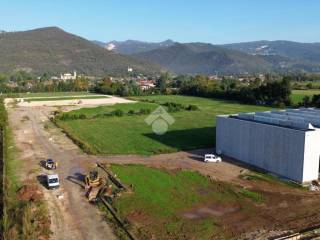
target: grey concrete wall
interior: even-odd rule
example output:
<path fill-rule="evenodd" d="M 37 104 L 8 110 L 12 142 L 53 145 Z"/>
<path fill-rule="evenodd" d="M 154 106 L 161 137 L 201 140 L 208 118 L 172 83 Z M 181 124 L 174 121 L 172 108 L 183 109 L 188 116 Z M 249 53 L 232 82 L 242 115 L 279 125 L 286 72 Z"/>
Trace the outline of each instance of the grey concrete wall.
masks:
<path fill-rule="evenodd" d="M 316 129 L 315 131 L 310 131 L 306 132 L 305 141 L 305 153 L 304 157 L 303 176 L 303 181 L 306 182 L 318 179 L 319 171 L 320 150 L 320 129 Z"/>
<path fill-rule="evenodd" d="M 297 130 L 281 127 L 253 122 L 220 116 L 217 117 L 216 138 L 216 147 L 217 151 L 221 151 L 223 155 L 228 156 L 277 174 L 299 182 L 303 182 L 305 177 L 303 176 L 305 139 L 305 132 Z"/>

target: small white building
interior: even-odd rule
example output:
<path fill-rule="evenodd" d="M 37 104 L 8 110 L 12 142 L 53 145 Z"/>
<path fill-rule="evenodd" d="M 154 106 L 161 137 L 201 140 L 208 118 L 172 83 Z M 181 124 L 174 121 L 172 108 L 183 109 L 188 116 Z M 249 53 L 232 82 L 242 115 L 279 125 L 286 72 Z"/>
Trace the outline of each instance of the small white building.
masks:
<path fill-rule="evenodd" d="M 65 73 L 60 75 L 60 80 L 66 81 L 67 80 L 75 80 L 77 78 L 77 74 L 75 70 L 73 73 L 73 75 L 70 73 Z"/>
<path fill-rule="evenodd" d="M 143 80 L 142 79 L 139 83 L 140 89 L 144 91 L 155 88 L 156 86 L 153 81 Z"/>
<path fill-rule="evenodd" d="M 216 151 L 220 153 L 259 168 L 301 183 L 308 182 L 318 179 L 319 175 L 320 145 L 320 109 L 308 108 L 302 108 L 298 109 L 289 109 L 278 111 L 273 111 L 241 114 L 226 116 L 218 116 L 216 127 Z"/>

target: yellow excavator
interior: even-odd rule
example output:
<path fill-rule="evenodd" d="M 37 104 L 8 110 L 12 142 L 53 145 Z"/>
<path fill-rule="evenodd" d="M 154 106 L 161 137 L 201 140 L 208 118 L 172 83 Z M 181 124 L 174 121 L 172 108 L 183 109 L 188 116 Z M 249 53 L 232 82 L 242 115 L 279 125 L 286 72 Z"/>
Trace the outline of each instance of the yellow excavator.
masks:
<path fill-rule="evenodd" d="M 104 195 L 112 195 L 112 185 L 108 185 L 106 181 L 103 181 L 99 174 L 97 170 L 91 170 L 85 177 L 85 189 L 87 190 L 86 195 L 88 199 L 88 201 L 93 203 L 97 201 L 99 196 Z"/>
<path fill-rule="evenodd" d="M 98 173 L 98 172 L 99 171 L 93 170 L 89 172 L 90 173 L 85 176 L 85 185 L 87 189 L 91 187 L 97 187 L 101 185 L 101 179 Z"/>

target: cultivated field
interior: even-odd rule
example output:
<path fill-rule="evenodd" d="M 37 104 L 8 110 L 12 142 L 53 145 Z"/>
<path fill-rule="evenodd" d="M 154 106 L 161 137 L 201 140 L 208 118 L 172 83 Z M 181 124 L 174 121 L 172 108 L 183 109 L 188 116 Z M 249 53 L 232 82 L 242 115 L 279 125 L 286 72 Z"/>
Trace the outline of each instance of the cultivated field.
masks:
<path fill-rule="evenodd" d="M 309 96 L 311 99 L 313 95 L 320 94 L 320 90 L 293 90 L 292 93 L 291 98 L 293 102 L 294 103 L 296 104 L 302 101 L 305 96 Z"/>
<path fill-rule="evenodd" d="M 84 143 L 95 153 L 106 154 L 138 154 L 147 155 L 203 148 L 209 148 L 215 146 L 215 117 L 220 114 L 224 114 L 268 110 L 264 107 L 248 105 L 225 101 L 194 97 L 176 96 L 154 96 L 134 98 L 139 101 L 146 99 L 153 102 L 143 102 L 132 104 L 120 104 L 112 106 L 107 106 L 89 109 L 84 109 L 76 110 L 69 113 L 74 115 L 85 114 L 87 119 L 57 121 L 57 123 L 75 139 Z M 176 121 L 169 127 L 169 131 L 163 135 L 158 135 L 154 134 L 151 127 L 144 121 L 148 115 L 147 113 L 130 115 L 128 111 L 140 112 L 141 109 L 148 109 L 152 110 L 158 107 L 160 103 L 171 102 L 187 105 L 191 104 L 195 105 L 200 109 L 193 111 L 184 110 L 176 112 L 169 112 Z M 116 109 L 121 109 L 125 116 L 120 117 L 114 116 L 104 116 L 102 115 Z M 91 116 L 96 116 L 92 120 Z"/>
<path fill-rule="evenodd" d="M 292 229 L 299 229 L 303 226 L 315 224 L 319 215 L 312 215 L 313 209 L 311 202 L 315 204 L 320 201 L 318 197 L 311 194 L 297 185 L 281 182 L 275 176 L 246 172 L 238 176 L 237 184 L 211 179 L 196 172 L 181 169 L 169 170 L 162 168 L 152 168 L 141 165 L 111 165 L 111 169 L 126 184 L 131 184 L 134 192 L 133 194 L 124 194 L 114 200 L 113 204 L 120 216 L 128 222 L 139 239 L 263 239 L 273 234 L 267 231 L 278 230 L 272 233 L 279 236 L 281 230 Z"/>

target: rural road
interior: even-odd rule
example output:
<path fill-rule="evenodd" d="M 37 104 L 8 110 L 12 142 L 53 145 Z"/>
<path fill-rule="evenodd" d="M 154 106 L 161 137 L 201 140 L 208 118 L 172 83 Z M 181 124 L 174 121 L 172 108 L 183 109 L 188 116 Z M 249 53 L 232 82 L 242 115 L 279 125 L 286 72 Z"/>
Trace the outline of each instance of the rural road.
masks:
<path fill-rule="evenodd" d="M 43 186 L 43 191 L 47 202 L 52 221 L 51 230 L 53 233 L 52 239 L 56 239 L 99 240 L 104 239 L 109 240 L 116 239 L 111 228 L 104 219 L 97 207 L 88 203 L 84 195 L 85 192 L 82 186 L 81 178 L 86 172 L 88 165 L 88 161 L 85 154 L 82 154 L 74 144 L 65 137 L 63 139 L 62 133 L 53 136 L 44 127 L 44 121 L 47 116 L 48 111 L 41 111 L 40 108 L 21 107 L 19 108 L 9 108 L 9 120 L 15 136 L 15 142 L 20 152 L 20 159 L 24 162 L 23 167 L 20 173 L 22 179 L 34 178 L 40 181 L 43 179 L 40 174 L 45 174 L 49 172 L 38 165 L 40 161 L 47 158 L 53 158 L 59 162 L 59 166 L 56 172 L 59 174 L 61 185 L 60 189 L 48 190 Z M 57 142 L 57 136 L 60 138 Z"/>

